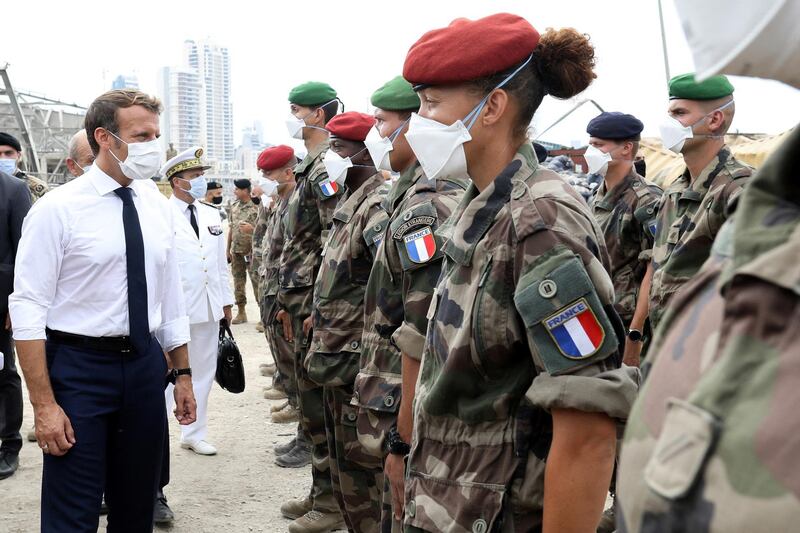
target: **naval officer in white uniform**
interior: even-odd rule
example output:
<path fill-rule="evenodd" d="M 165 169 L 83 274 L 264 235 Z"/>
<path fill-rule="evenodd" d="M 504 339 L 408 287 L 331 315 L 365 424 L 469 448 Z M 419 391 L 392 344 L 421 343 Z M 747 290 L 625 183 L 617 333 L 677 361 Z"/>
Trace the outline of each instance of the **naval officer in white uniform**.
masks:
<path fill-rule="evenodd" d="M 175 217 L 177 255 L 187 313 L 190 321 L 190 340 L 188 347 L 197 407 L 197 421 L 181 428 L 181 447 L 202 455 L 214 455 L 217 449 L 207 441 L 207 415 L 208 399 L 215 375 L 220 320 L 224 318 L 230 323 L 234 297 L 230 286 L 226 254 L 226 244 L 219 209 L 201 201 L 206 195 L 206 180 L 203 174 L 209 168 L 202 159 L 203 147 L 194 147 L 176 155 L 165 164 L 161 172 L 170 182 L 173 191 L 170 201 Z M 171 404 L 171 386 L 166 392 L 167 404 Z"/>

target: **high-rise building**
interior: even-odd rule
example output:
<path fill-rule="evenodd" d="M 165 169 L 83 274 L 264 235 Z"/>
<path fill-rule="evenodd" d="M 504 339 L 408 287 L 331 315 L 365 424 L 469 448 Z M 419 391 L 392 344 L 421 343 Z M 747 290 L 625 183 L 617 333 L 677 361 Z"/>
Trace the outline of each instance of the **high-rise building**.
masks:
<path fill-rule="evenodd" d="M 160 94 L 165 111 L 161 114 L 161 130 L 165 148 L 172 144 L 174 149 L 179 152 L 204 143 L 202 135 L 200 107 L 202 86 L 198 73 L 195 69 L 186 67 L 164 67 L 159 72 L 159 80 Z"/>
<path fill-rule="evenodd" d="M 112 82 L 111 90 L 130 89 L 139 89 L 138 79 L 136 75 L 118 75 Z"/>
<path fill-rule="evenodd" d="M 210 41 L 202 41 L 187 40 L 184 44 L 184 57 L 187 66 L 196 70 L 201 83 L 200 106 L 201 132 L 208 158 L 222 162 L 229 162 L 234 159 L 233 116 L 231 100 L 230 67 L 230 60 L 227 48 L 219 46 Z"/>

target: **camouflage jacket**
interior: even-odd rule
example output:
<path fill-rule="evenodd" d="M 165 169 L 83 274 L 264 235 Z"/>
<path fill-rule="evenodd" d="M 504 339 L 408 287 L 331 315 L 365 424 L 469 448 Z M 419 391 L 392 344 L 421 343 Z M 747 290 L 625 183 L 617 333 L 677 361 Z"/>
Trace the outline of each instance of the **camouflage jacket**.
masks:
<path fill-rule="evenodd" d="M 589 204 L 595 219 L 603 232 L 611 263 L 611 273 L 615 291 L 615 307 L 627 328 L 633 316 L 637 302 L 640 286 L 651 258 L 655 226 L 656 205 L 661 196 L 661 189 L 643 178 L 632 168 L 630 173 L 609 192 L 604 181 Z"/>
<path fill-rule="evenodd" d="M 258 212 L 256 222 L 252 236 L 252 244 L 254 258 L 261 260 L 263 253 L 263 242 L 266 232 L 268 224 L 274 210 L 274 203 L 266 207 L 263 202 L 257 206 Z"/>
<path fill-rule="evenodd" d="M 752 172 L 750 167 L 737 161 L 727 147 L 723 147 L 718 154 L 706 167 L 697 178 L 692 181 L 687 169 L 674 183 L 667 187 L 659 204 L 653 257 L 654 272 L 650 294 L 650 324 L 655 328 L 673 294 L 697 272 L 708 257 L 714 240 L 720 228 L 727 218 L 730 205 L 735 201 Z"/>
<path fill-rule="evenodd" d="M 239 223 L 249 223 L 255 227 L 258 216 L 258 207 L 251 201 L 244 203 L 238 200 L 233 203 L 231 210 L 231 215 L 229 225 L 229 230 L 231 233 L 231 252 L 238 254 L 243 254 L 248 255 L 252 253 L 252 234 L 245 234 L 239 228 Z"/>
<path fill-rule="evenodd" d="M 357 189 L 342 196 L 333 217 L 333 226 L 324 248 L 322 263 L 315 282 L 313 302 L 313 336 L 306 363 L 309 376 L 314 382 L 324 386 L 352 386 L 359 367 L 364 319 L 364 295 L 369 275 L 379 242 L 370 230 L 379 224 L 385 223 L 386 214 L 381 205 L 388 191 L 388 185 L 381 173 L 376 173 Z"/>
<path fill-rule="evenodd" d="M 295 320 L 300 320 L 311 315 L 313 286 L 321 261 L 321 251 L 333 219 L 333 213 L 343 189 L 334 183 L 331 190 L 323 186 L 328 177 L 323 161 L 329 145 L 327 140 L 310 151 L 303 160 L 294 168 L 296 184 L 288 202 L 288 207 L 283 219 L 284 233 L 284 247 L 280 262 L 279 279 L 280 291 L 277 299 Z"/>
<path fill-rule="evenodd" d="M 284 243 L 284 230 L 283 221 L 288 208 L 289 195 L 285 198 L 278 198 L 271 211 L 271 215 L 267 222 L 267 226 L 262 245 L 262 273 L 264 294 L 268 297 L 274 297 L 278 294 L 279 288 L 278 278 L 280 267 L 280 261 Z"/>
<path fill-rule="evenodd" d="M 30 175 L 22 171 L 17 171 L 15 176 L 26 181 L 31 195 L 31 203 L 34 203 L 50 190 L 50 189 L 46 182 L 40 179 Z"/>
<path fill-rule="evenodd" d="M 796 129 L 758 172 L 741 195 L 734 216 L 723 227 L 702 270 L 676 296 L 659 327 L 649 356 L 650 372 L 631 413 L 623 445 L 618 480 L 618 525 L 621 532 L 764 532 L 793 531 L 800 519 L 800 473 L 798 469 L 800 414 L 800 337 L 796 334 L 800 318 L 800 194 L 797 184 L 797 154 L 800 149 L 800 129 Z"/>
<path fill-rule="evenodd" d="M 360 442 L 368 452 L 377 457 L 382 457 L 384 433 L 395 424 L 401 397 L 401 349 L 416 359 L 421 357 L 427 323 L 426 314 L 441 267 L 443 241 L 435 232 L 456 206 L 469 182 L 468 178 L 439 178 L 432 180 L 425 177 L 419 165 L 415 165 L 401 175 L 384 202 L 384 208 L 390 218 L 386 223 L 375 225 L 370 231 L 372 238 L 382 242 L 370 274 L 365 297 L 365 311 L 360 370 L 356 378 L 352 403 L 363 408 L 359 410 L 358 429 Z M 432 232 L 434 251 L 426 261 L 413 261 L 405 238 L 427 229 Z"/>
<path fill-rule="evenodd" d="M 413 442 L 407 470 L 405 525 L 428 531 L 495 531 L 502 517 L 514 522 L 503 526 L 510 531 L 533 531 L 541 528 L 544 482 L 544 462 L 549 446 L 550 409 L 568 408 L 605 413 L 616 419 L 625 419 L 637 389 L 628 367 L 619 368 L 619 341 L 606 310 L 613 313 L 613 286 L 607 271 L 609 261 L 601 232 L 582 197 L 559 174 L 539 166 L 532 146 L 524 143 L 508 166 L 481 192 L 471 185 L 456 210 L 439 233 L 445 238 L 443 270 L 427 315 L 430 319 L 415 400 Z"/>

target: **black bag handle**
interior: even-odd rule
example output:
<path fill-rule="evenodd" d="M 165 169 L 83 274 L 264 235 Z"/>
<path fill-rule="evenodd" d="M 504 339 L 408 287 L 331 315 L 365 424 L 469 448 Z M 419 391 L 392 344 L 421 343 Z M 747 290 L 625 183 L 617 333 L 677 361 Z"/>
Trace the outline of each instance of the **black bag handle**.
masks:
<path fill-rule="evenodd" d="M 220 320 L 219 340 L 223 340 L 226 332 L 230 339 L 235 341 L 234 337 L 230 328 L 225 318 Z"/>

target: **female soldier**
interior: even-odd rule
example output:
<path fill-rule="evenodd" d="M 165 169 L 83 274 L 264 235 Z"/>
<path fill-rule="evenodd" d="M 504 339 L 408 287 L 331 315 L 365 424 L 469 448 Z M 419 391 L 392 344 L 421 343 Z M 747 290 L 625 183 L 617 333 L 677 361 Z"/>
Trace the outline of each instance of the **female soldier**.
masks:
<path fill-rule="evenodd" d="M 583 91 L 593 81 L 594 50 L 587 37 L 572 29 L 549 30 L 541 36 L 525 19 L 509 14 L 497 14 L 475 21 L 460 19 L 445 28 L 428 32 L 408 51 L 403 74 L 421 95 L 420 113 L 412 115 L 407 140 L 429 178 L 466 170 L 473 181 L 452 216 L 442 228 L 444 266 L 428 313 L 429 323 L 415 405 L 412 447 L 408 462 L 405 497 L 406 531 L 594 531 L 602 513 L 614 461 L 617 421 L 625 418 L 636 391 L 635 370 L 620 370 L 619 342 L 622 328 L 612 306 L 614 298 L 603 237 L 581 197 L 556 173 L 540 168 L 533 148 L 525 133 L 545 94 L 567 99 Z M 423 235 L 406 245 L 429 253 L 432 239 Z"/>

